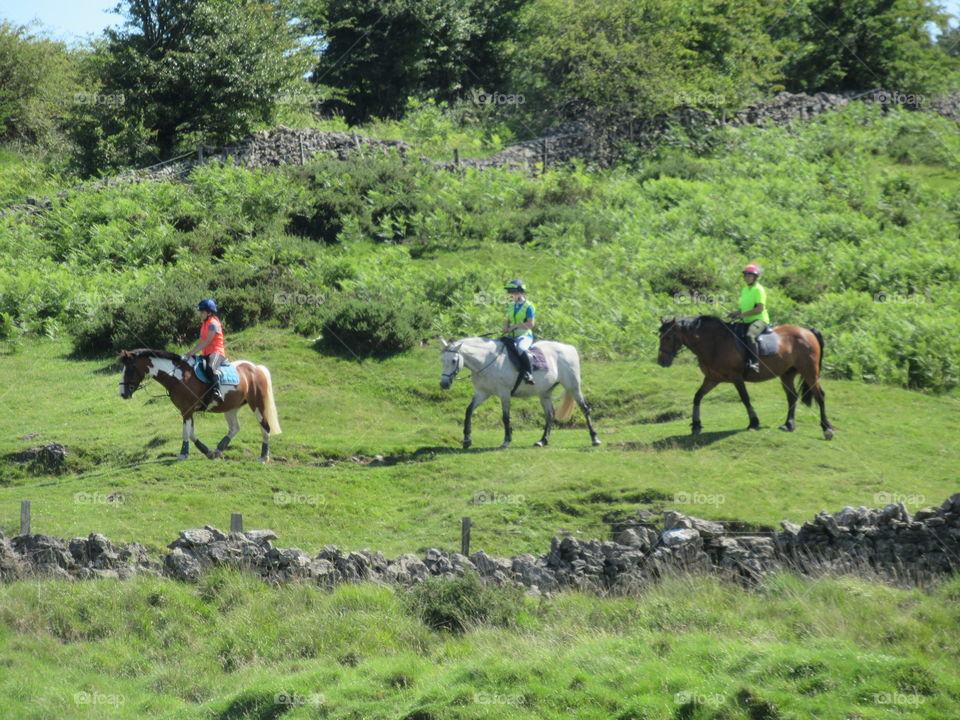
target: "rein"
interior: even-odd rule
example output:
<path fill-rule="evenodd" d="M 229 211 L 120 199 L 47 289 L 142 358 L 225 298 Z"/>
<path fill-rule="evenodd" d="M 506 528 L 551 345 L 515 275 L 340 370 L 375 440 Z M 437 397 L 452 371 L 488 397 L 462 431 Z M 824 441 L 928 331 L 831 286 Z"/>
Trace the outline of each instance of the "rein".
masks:
<path fill-rule="evenodd" d="M 471 371 L 471 375 L 460 378 L 455 377 L 459 369 L 454 371 L 451 373 L 442 373 L 441 377 L 451 376 L 451 381 L 453 381 L 472 379 L 475 375 L 476 377 L 493 364 L 499 356 L 503 353 L 504 349 L 503 346 L 494 356 L 484 367 L 477 371 Z M 460 351 L 459 346 L 455 349 L 446 348 L 442 351 L 460 355 Z M 486 333 L 488 334 L 477 336 L 478 337 L 486 337 L 495 333 Z"/>

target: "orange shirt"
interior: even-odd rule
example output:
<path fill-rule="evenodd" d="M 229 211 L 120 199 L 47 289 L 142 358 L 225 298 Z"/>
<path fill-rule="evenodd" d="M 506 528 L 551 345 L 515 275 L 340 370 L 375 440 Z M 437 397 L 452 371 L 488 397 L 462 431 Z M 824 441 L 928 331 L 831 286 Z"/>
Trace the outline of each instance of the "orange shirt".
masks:
<path fill-rule="evenodd" d="M 226 357 L 224 340 L 224 336 L 220 320 L 215 316 L 211 315 L 201 324 L 201 342 L 206 341 L 209 336 L 213 333 L 213 340 L 201 351 L 204 356 L 214 353 L 218 353 Z"/>

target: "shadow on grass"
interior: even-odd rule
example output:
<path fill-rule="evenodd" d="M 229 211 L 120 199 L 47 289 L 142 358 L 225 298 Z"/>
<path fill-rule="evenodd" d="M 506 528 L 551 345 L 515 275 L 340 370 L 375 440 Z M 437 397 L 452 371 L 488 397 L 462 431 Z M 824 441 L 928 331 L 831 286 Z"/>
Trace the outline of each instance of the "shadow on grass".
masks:
<path fill-rule="evenodd" d="M 745 429 L 706 432 L 696 435 L 688 434 L 671 436 L 652 442 L 652 448 L 659 451 L 666 450 L 694 450 L 708 446 L 718 441 L 737 434 L 749 432 Z"/>

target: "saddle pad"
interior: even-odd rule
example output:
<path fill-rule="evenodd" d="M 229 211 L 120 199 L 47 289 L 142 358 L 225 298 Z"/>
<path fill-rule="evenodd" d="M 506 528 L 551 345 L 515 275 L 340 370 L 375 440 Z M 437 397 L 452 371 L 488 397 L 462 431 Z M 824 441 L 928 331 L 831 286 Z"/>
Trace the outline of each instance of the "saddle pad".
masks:
<path fill-rule="evenodd" d="M 758 343 L 759 355 L 764 356 L 776 354 L 779 348 L 779 335 L 771 330 L 773 328 L 769 328 L 758 336 Z"/>
<path fill-rule="evenodd" d="M 236 368 L 230 363 L 223 363 L 219 369 L 221 385 L 239 385 L 239 374 Z M 198 378 L 203 382 L 208 383 L 210 382 L 203 368 L 204 364 L 200 358 L 195 358 L 194 370 Z"/>
<path fill-rule="evenodd" d="M 541 349 L 534 344 L 530 348 L 527 353 L 530 357 L 532 370 L 547 370 L 547 362 Z"/>

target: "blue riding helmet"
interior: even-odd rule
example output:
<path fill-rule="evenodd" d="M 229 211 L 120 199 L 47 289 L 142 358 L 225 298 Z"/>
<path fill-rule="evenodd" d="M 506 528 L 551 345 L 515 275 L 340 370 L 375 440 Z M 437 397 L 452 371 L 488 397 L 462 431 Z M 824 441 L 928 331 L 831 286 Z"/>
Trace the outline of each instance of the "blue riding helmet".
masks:
<path fill-rule="evenodd" d="M 218 311 L 217 305 L 213 299 L 204 299 L 197 305 L 197 309 L 210 312 L 216 314 Z"/>
<path fill-rule="evenodd" d="M 510 292 L 519 292 L 523 293 L 527 291 L 526 290 L 523 285 L 522 281 L 518 279 L 514 279 L 505 284 L 505 291 Z"/>

